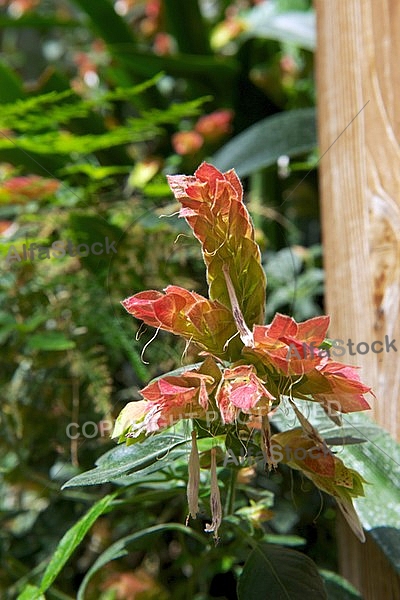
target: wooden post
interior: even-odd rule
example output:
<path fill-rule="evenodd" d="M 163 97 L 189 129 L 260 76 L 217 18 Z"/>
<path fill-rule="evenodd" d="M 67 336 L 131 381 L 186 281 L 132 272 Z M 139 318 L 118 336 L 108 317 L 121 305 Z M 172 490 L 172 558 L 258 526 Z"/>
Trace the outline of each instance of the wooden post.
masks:
<path fill-rule="evenodd" d="M 373 418 L 400 441 L 400 136 L 400 1 L 393 0 L 316 0 L 318 41 L 317 46 L 317 73 L 319 144 L 322 157 L 320 164 L 321 203 L 325 269 L 326 273 L 326 311 L 332 317 L 330 337 L 354 342 L 353 356 L 348 353 L 339 360 L 362 366 L 361 378 L 375 390 L 376 398 L 372 403 Z M 362 591 L 366 600 L 399 598 L 398 578 L 389 589 L 374 587 L 372 579 L 385 581 L 385 572 L 377 573 L 375 568 L 391 570 L 387 562 L 383 568 L 382 557 L 376 554 L 374 563 L 370 542 L 363 547 L 341 528 L 339 543 L 344 548 L 350 544 L 352 563 L 346 569 L 344 552 L 342 552 L 342 571 Z M 373 341 L 383 342 L 382 353 L 372 352 Z M 370 568 L 366 571 L 360 567 L 368 558 Z M 366 346 L 361 344 L 357 354 L 357 347 L 362 341 L 369 345 L 369 351 L 364 354 Z"/>

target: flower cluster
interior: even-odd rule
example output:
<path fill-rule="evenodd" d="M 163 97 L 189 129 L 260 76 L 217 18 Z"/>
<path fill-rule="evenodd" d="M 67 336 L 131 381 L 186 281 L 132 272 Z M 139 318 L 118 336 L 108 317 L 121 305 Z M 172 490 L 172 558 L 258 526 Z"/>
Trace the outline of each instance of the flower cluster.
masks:
<path fill-rule="evenodd" d="M 311 459 L 306 452 L 304 460 L 287 460 L 290 467 L 300 470 L 321 489 L 334 496 L 356 534 L 363 540 L 363 532 L 352 504 L 352 497 L 362 494 L 362 477 L 347 467 L 329 449 L 319 434 L 294 403 L 293 399 L 317 401 L 337 423 L 341 414 L 370 408 L 364 396 L 370 389 L 362 383 L 355 368 L 331 360 L 328 353 L 304 354 L 306 346 L 324 347 L 330 317 L 320 316 L 298 324 L 289 316 L 277 314 L 269 325 L 264 325 L 266 281 L 252 223 L 244 203 L 241 183 L 233 169 L 223 174 L 210 164 L 203 163 L 193 176 L 176 175 L 168 177 L 170 188 L 181 205 L 180 217 L 185 218 L 202 247 L 203 258 L 206 265 L 209 299 L 176 286 L 168 286 L 164 293 L 153 290 L 138 293 L 121 302 L 127 311 L 147 324 L 180 336 L 197 347 L 204 358 L 202 363 L 190 366 L 179 374 L 168 374 L 152 382 L 142 390 L 143 401 L 128 403 L 118 418 L 114 435 L 122 440 L 159 431 L 179 418 L 203 419 L 207 411 L 216 411 L 223 427 L 246 422 L 250 430 L 255 416 L 261 417 L 261 445 L 270 469 L 275 466 L 271 445 L 294 448 L 317 447 L 322 451 Z M 268 415 L 283 403 L 292 407 L 302 427 L 271 435 Z M 220 519 L 220 503 L 216 485 L 216 456 L 211 462 L 213 487 L 212 496 L 213 523 L 206 529 L 217 534 Z M 196 494 L 198 462 L 192 451 L 188 494 L 191 516 L 197 513 Z"/>
<path fill-rule="evenodd" d="M 7 202 L 12 200 L 13 203 L 25 203 L 30 200 L 39 199 L 45 199 L 52 196 L 60 187 L 60 181 L 54 179 L 46 178 L 35 175 L 31 175 L 27 176 L 18 176 L 10 178 L 0 184 L 0 200 Z"/>
<path fill-rule="evenodd" d="M 180 155 L 186 155 L 193 154 L 199 150 L 204 144 L 211 144 L 220 140 L 232 130 L 232 125 L 233 111 L 226 109 L 221 109 L 207 115 L 200 117 L 196 123 L 193 130 L 185 131 L 180 131 L 172 135 L 171 142 L 176 153 Z"/>

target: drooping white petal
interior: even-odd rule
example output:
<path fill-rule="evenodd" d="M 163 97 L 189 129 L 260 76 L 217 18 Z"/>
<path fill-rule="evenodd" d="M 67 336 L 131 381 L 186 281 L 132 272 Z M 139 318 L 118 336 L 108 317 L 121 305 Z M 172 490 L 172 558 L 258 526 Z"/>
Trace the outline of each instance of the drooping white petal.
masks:
<path fill-rule="evenodd" d="M 200 478 L 200 467 L 198 450 L 196 436 L 196 431 L 192 431 L 192 445 L 189 460 L 189 473 L 187 489 L 187 495 L 189 510 L 189 516 L 195 519 L 199 511 L 198 504 L 198 498 Z"/>
<path fill-rule="evenodd" d="M 216 450 L 214 447 L 211 451 L 211 486 L 210 503 L 212 520 L 211 524 L 207 524 L 204 531 L 208 533 L 213 532 L 213 536 L 216 541 L 218 541 L 218 530 L 221 524 L 222 518 L 222 509 L 219 489 L 218 484 L 216 462 Z"/>

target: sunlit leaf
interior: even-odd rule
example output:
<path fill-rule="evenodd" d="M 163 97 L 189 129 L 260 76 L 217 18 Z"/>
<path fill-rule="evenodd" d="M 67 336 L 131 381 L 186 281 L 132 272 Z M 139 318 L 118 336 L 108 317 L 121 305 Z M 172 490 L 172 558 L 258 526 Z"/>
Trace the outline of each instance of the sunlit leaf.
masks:
<path fill-rule="evenodd" d="M 73 527 L 68 530 L 59 543 L 47 567 L 40 584 L 40 591 L 45 592 L 51 585 L 73 552 L 82 541 L 85 536 L 95 522 L 109 507 L 115 497 L 115 493 L 106 496 L 93 505 L 90 509 Z"/>
<path fill-rule="evenodd" d="M 96 468 L 76 476 L 71 479 L 63 485 L 63 488 L 90 485 L 97 485 L 110 482 L 129 474 L 139 471 L 141 476 L 145 468 L 147 474 L 168 465 L 174 459 L 182 454 L 171 452 L 177 447 L 186 443 L 186 439 L 175 435 L 165 434 L 153 437 L 149 437 L 141 443 L 128 446 L 122 445 L 112 449 L 98 459 Z M 155 464 L 155 468 L 151 467 Z"/>
<path fill-rule="evenodd" d="M 17 600 L 45 600 L 45 596 L 41 593 L 40 589 L 35 586 L 31 585 L 27 585 L 23 590 L 18 596 Z"/>

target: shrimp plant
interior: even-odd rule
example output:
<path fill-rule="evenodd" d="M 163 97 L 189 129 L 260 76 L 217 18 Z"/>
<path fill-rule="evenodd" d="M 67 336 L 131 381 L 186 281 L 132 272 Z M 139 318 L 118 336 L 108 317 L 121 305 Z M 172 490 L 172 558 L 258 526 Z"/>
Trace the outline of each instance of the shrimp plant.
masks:
<path fill-rule="evenodd" d="M 341 414 L 369 409 L 365 395 L 371 390 L 360 381 L 356 368 L 333 360 L 334 349 L 327 338 L 329 316 L 320 316 L 298 323 L 291 316 L 276 314 L 271 323 L 265 325 L 266 281 L 253 224 L 243 200 L 242 185 L 234 170 L 222 173 L 209 163 L 202 163 L 193 176 L 168 175 L 169 186 L 181 206 L 179 216 L 185 219 L 201 245 L 208 286 L 208 298 L 172 284 L 163 291 L 142 291 L 122 301 L 123 308 L 146 324 L 182 337 L 198 354 L 198 362 L 158 377 L 141 390 L 142 399 L 127 404 L 118 417 L 113 434 L 120 442 L 138 443 L 183 420 L 189 420 L 191 428 L 187 486 L 188 518 L 196 518 L 204 509 L 199 501 L 201 464 L 198 447 L 198 438 L 224 439 L 228 452 L 235 440 L 246 446 L 250 438 L 259 450 L 267 476 L 281 461 L 311 480 L 316 487 L 333 497 L 356 536 L 364 542 L 364 533 L 352 502 L 353 498 L 363 495 L 364 480 L 360 474 L 344 464 L 306 415 L 307 402 L 317 403 L 336 424 L 341 423 Z M 222 458 L 212 446 L 207 467 L 211 470 L 210 515 L 205 531 L 212 532 L 216 542 L 224 533 L 224 518 L 218 481 L 218 472 Z M 293 412 L 293 427 L 284 431 L 271 428 L 271 417 L 280 410 Z"/>

